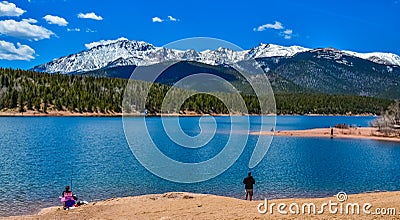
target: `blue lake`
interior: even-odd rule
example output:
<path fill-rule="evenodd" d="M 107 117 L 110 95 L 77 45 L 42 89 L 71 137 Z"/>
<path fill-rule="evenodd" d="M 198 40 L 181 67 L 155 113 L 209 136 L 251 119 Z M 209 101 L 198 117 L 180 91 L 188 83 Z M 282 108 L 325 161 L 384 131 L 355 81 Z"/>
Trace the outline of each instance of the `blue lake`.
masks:
<path fill-rule="evenodd" d="M 187 191 L 199 193 L 207 193 L 242 198 L 244 191 L 242 181 L 248 170 L 248 163 L 258 136 L 250 136 L 244 151 L 234 165 L 220 175 L 208 181 L 188 184 L 171 182 L 158 177 L 144 168 L 133 155 L 125 138 L 121 118 L 51 117 L 0 117 L 0 124 L 0 210 L 0 216 L 34 213 L 43 207 L 61 205 L 58 198 L 66 185 L 70 185 L 72 176 L 72 189 L 82 200 L 93 201 L 109 198 L 175 191 Z M 285 137 L 274 137 L 267 156 L 251 171 L 256 180 L 255 199 L 297 197 L 314 197 L 331 196 L 342 190 L 348 193 L 357 193 L 369 191 L 387 191 L 400 190 L 400 143 L 368 140 Z M 167 139 L 161 127 L 161 118 L 147 118 L 147 127 L 155 143 L 159 143 L 161 152 L 182 162 L 198 162 L 214 156 L 220 151 L 229 134 L 230 125 L 227 121 L 230 117 L 215 117 L 218 127 L 216 135 L 209 144 L 195 153 L 183 150 Z M 375 117 L 315 116 L 277 116 L 277 130 L 292 129 L 302 129 L 332 126 L 337 123 L 342 123 L 366 126 Z M 198 117 L 186 117 L 179 120 L 186 134 L 195 135 L 199 132 Z M 259 117 L 251 117 L 252 128 L 259 126 Z M 146 130 L 138 127 L 138 143 L 147 144 L 140 141 L 141 131 L 145 135 Z M 131 124 L 139 123 L 140 118 L 129 118 Z"/>

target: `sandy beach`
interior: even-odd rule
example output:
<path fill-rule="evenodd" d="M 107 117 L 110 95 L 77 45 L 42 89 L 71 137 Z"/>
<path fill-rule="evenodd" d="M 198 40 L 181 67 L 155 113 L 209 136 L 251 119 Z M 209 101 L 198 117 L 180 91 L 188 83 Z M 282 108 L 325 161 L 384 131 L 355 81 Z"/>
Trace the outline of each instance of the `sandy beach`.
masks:
<path fill-rule="evenodd" d="M 320 128 L 301 130 L 284 130 L 273 132 L 268 131 L 260 132 L 254 132 L 250 134 L 257 135 L 266 135 L 283 136 L 304 137 L 308 137 L 341 138 L 365 139 L 384 141 L 393 141 L 400 142 L 400 137 L 392 136 L 385 136 L 383 133 L 379 132 L 377 128 L 369 127 L 357 127 L 353 128 L 349 128 L 345 129 L 337 128 L 333 128 L 333 136 L 331 136 L 331 128 Z"/>
<path fill-rule="evenodd" d="M 348 203 L 357 203 L 360 207 L 360 214 L 353 214 L 351 207 L 346 215 L 346 208 L 340 215 L 340 208 L 338 208 L 336 213 L 331 213 L 326 205 L 323 214 L 308 214 L 308 208 L 303 214 L 300 207 L 299 214 L 290 214 L 288 207 L 291 203 L 296 203 L 301 207 L 305 203 L 314 203 L 319 212 L 322 204 L 331 202 L 340 204 L 336 195 L 324 198 L 304 198 L 272 200 L 268 201 L 268 207 L 273 203 L 277 204 L 281 203 L 288 204 L 285 210 L 289 212 L 287 215 L 278 213 L 276 206 L 271 214 L 269 209 L 265 214 L 259 213 L 258 209 L 259 203 L 265 203 L 265 200 L 253 201 L 249 201 L 233 198 L 211 195 L 176 192 L 162 194 L 138 196 L 134 197 L 116 198 L 98 202 L 91 203 L 69 211 L 65 211 L 58 207 L 45 208 L 36 215 L 8 217 L 3 219 L 283 219 L 361 219 L 398 219 L 400 210 L 400 192 L 390 192 L 368 193 L 351 195 L 347 195 L 347 200 L 342 202 L 343 206 L 346 207 Z M 369 212 L 364 212 L 363 207 L 368 202 L 372 207 L 365 209 Z M 386 215 L 376 213 L 381 213 L 385 208 Z M 388 213 L 389 208 L 392 210 L 390 216 Z M 395 207 L 396 215 L 392 212 Z M 263 211 L 263 205 L 259 208 Z"/>

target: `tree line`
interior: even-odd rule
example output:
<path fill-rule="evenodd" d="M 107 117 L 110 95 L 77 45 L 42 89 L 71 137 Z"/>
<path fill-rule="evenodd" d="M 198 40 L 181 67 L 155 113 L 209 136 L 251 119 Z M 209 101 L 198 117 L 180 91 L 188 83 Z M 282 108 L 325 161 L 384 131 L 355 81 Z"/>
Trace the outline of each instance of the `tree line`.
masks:
<path fill-rule="evenodd" d="M 104 113 L 111 112 L 120 112 L 121 108 L 120 104 L 122 100 L 123 91 L 126 83 L 124 80 L 112 78 L 103 78 L 85 77 L 73 75 L 51 74 L 40 73 L 29 71 L 8 69 L 0 68 L 0 109 L 18 110 L 20 113 L 29 110 L 33 110 L 41 112 L 46 112 L 50 110 L 77 112 L 100 112 Z"/>
<path fill-rule="evenodd" d="M 176 113 L 190 111 L 201 113 L 225 114 L 231 111 L 238 113 L 244 113 L 243 102 L 248 114 L 262 114 L 272 110 L 271 105 L 275 102 L 269 98 L 261 99 L 251 95 L 226 93 L 196 94 L 192 91 L 176 88 L 165 85 L 140 81 L 129 82 L 129 91 L 123 104 L 124 94 L 128 81 L 127 79 L 72 75 L 39 73 L 30 71 L 6 68 L 0 68 L 0 111 L 9 110 L 23 112 L 30 110 L 41 112 L 55 111 L 64 111 L 84 113 L 120 113 L 124 110 L 130 112 L 142 112 L 146 110 L 152 114 L 161 113 Z M 393 100 L 361 96 L 336 95 L 303 93 L 283 94 L 275 94 L 276 114 L 361 114 L 366 113 L 379 114 L 387 109 Z M 174 98 L 162 106 L 167 92 L 173 93 Z M 268 103 L 269 108 L 262 111 L 260 107 L 260 100 Z M 182 99 L 182 103 L 173 103 L 174 101 Z"/>
<path fill-rule="evenodd" d="M 382 112 L 381 117 L 378 118 L 373 121 L 370 125 L 373 127 L 377 127 L 380 132 L 387 136 L 400 136 L 400 101 L 398 100 L 397 100 L 389 106 L 386 111 Z"/>

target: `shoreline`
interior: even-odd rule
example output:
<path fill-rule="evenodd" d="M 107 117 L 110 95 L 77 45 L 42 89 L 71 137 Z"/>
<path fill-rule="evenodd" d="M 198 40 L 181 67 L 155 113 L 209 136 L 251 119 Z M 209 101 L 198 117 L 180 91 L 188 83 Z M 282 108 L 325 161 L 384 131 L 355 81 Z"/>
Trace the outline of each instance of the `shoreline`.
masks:
<path fill-rule="evenodd" d="M 47 113 L 35 111 L 18 112 L 14 111 L 0 111 L 0 117 L 121 117 L 123 113 L 88 113 L 90 112 L 82 113 L 77 112 L 61 111 L 48 111 Z"/>
<path fill-rule="evenodd" d="M 250 134 L 255 135 L 280 136 L 303 137 L 310 137 L 333 138 L 338 138 L 361 139 L 365 139 L 383 141 L 389 141 L 400 142 L 400 137 L 396 136 L 386 136 L 382 133 L 378 131 L 378 128 L 370 127 L 357 127 L 353 128 L 333 128 L 333 135 L 331 135 L 331 128 L 319 128 L 300 130 L 284 130 L 272 132 L 271 131 L 253 132 Z"/>
<path fill-rule="evenodd" d="M 133 219 L 230 219 L 296 219 L 300 218 L 329 219 L 335 218 L 342 219 L 393 219 L 399 216 L 400 208 L 400 191 L 392 192 L 376 192 L 355 194 L 347 195 L 347 199 L 342 203 L 357 203 L 361 206 L 366 203 L 370 203 L 372 212 L 378 208 L 396 208 L 396 215 L 384 215 L 370 214 L 360 211 L 360 214 L 330 213 L 326 206 L 323 214 L 310 214 L 306 213 L 281 215 L 283 214 L 278 213 L 276 206 L 272 215 L 269 211 L 265 214 L 260 214 L 257 209 L 259 204 L 265 202 L 264 200 L 246 201 L 242 199 L 206 194 L 198 194 L 186 192 L 172 192 L 161 194 L 153 194 L 138 196 L 118 198 L 114 198 L 96 202 L 92 202 L 88 204 L 69 211 L 62 210 L 61 206 L 44 208 L 39 213 L 32 215 L 27 215 L 4 217 L 4 219 Z M 274 204 L 284 203 L 288 205 L 292 203 L 302 204 L 309 203 L 314 203 L 319 211 L 321 205 L 330 201 L 340 204 L 335 194 L 324 198 L 297 198 L 277 199 L 269 200 L 268 204 L 276 203 Z"/>
<path fill-rule="evenodd" d="M 56 111 L 52 110 L 45 113 L 44 112 L 34 111 L 19 112 L 17 111 L 0 111 L 0 117 L 120 117 L 124 116 L 131 117 L 143 117 L 143 114 L 133 113 L 132 114 L 109 112 L 111 113 L 85 112 L 81 113 L 77 112 L 63 111 Z M 179 113 L 161 114 L 159 113 L 146 115 L 146 117 L 176 117 L 180 116 L 186 117 L 190 117 L 211 116 L 215 117 L 236 116 L 306 116 L 310 117 L 327 116 L 350 116 L 354 117 L 373 116 L 378 116 L 374 114 L 356 114 L 352 115 L 346 114 L 264 114 L 243 114 L 239 113 L 227 114 L 205 114 L 193 112 L 186 112 L 184 113 Z"/>

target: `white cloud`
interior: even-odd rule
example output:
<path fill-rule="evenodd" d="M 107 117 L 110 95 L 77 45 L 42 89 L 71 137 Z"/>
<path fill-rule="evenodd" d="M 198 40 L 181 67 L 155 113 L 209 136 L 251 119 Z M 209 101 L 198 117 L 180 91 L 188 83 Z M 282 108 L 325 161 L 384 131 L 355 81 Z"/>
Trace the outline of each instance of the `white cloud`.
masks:
<path fill-rule="evenodd" d="M 277 21 L 276 20 L 274 24 L 266 24 L 259 26 L 258 27 L 253 29 L 255 31 L 263 31 L 267 29 L 272 29 L 279 30 L 284 29 L 284 27 L 281 22 Z"/>
<path fill-rule="evenodd" d="M 0 21 L 0 35 L 4 35 L 14 37 L 38 41 L 38 40 L 47 39 L 51 37 L 52 35 L 56 35 L 53 32 L 43 27 L 35 25 L 30 23 L 31 21 L 24 20 L 17 22 L 19 21 L 11 20 L 4 20 Z"/>
<path fill-rule="evenodd" d="M 274 24 L 266 24 L 256 27 L 258 28 L 253 28 L 253 31 L 263 31 L 267 29 L 280 30 L 285 29 L 283 24 L 281 22 L 277 21 L 276 20 Z M 286 30 L 279 32 L 279 35 L 283 37 L 284 39 L 288 39 L 288 40 L 292 38 L 293 36 L 293 30 L 291 29 L 286 29 Z"/>
<path fill-rule="evenodd" d="M 160 23 L 164 21 L 165 20 L 160 19 L 162 18 L 157 17 L 153 17 L 152 20 L 152 22 L 159 22 Z"/>
<path fill-rule="evenodd" d="M 168 16 L 168 19 L 171 21 L 178 21 L 178 19 L 171 16 Z"/>
<path fill-rule="evenodd" d="M 89 19 L 99 20 L 103 20 L 103 18 L 101 16 L 97 15 L 93 12 L 89 12 L 91 13 L 80 13 L 78 14 L 78 18 Z"/>
<path fill-rule="evenodd" d="M 37 20 L 32 18 L 27 18 L 29 19 L 23 19 L 21 20 L 29 23 L 33 23 L 32 24 L 39 22 Z"/>
<path fill-rule="evenodd" d="M 101 40 L 96 42 L 92 42 L 84 45 L 88 49 L 90 49 L 97 46 L 101 45 L 105 45 L 117 42 L 117 41 L 128 40 L 128 39 L 124 37 L 121 37 L 115 40 Z"/>
<path fill-rule="evenodd" d="M 286 30 L 280 33 L 280 35 L 284 37 L 284 39 L 288 39 L 288 40 L 292 38 L 293 32 L 293 30 L 291 29 L 286 29 Z"/>
<path fill-rule="evenodd" d="M 14 3 L 10 3 L 6 1 L 2 1 L 1 3 L 0 1 L 0 16 L 17 16 L 17 17 L 21 15 L 27 11 L 23 10 L 22 9 L 17 7 Z"/>
<path fill-rule="evenodd" d="M 152 18 L 152 22 L 159 23 L 166 21 L 170 21 L 175 22 L 180 20 L 170 15 L 165 19 L 163 19 L 157 16 Z"/>
<path fill-rule="evenodd" d="M 97 32 L 97 30 L 93 30 L 89 28 L 87 28 L 85 32 L 89 33 L 93 33 Z"/>
<path fill-rule="evenodd" d="M 48 24 L 55 24 L 59 26 L 67 26 L 68 24 L 68 23 L 64 18 L 57 16 L 49 15 L 47 15 L 42 18 L 45 19 Z"/>
<path fill-rule="evenodd" d="M 13 43 L 9 42 L 0 40 L 0 59 L 9 60 L 24 60 L 28 61 L 34 59 L 35 50 L 30 47 L 27 45 L 23 45 L 19 43 L 17 43 L 17 48 Z"/>
<path fill-rule="evenodd" d="M 288 29 L 283 32 L 284 34 L 289 35 L 293 34 L 293 30 L 289 29 Z"/>
<path fill-rule="evenodd" d="M 67 28 L 67 31 L 70 32 L 80 32 L 80 28 L 75 28 L 69 29 L 71 28 Z"/>

